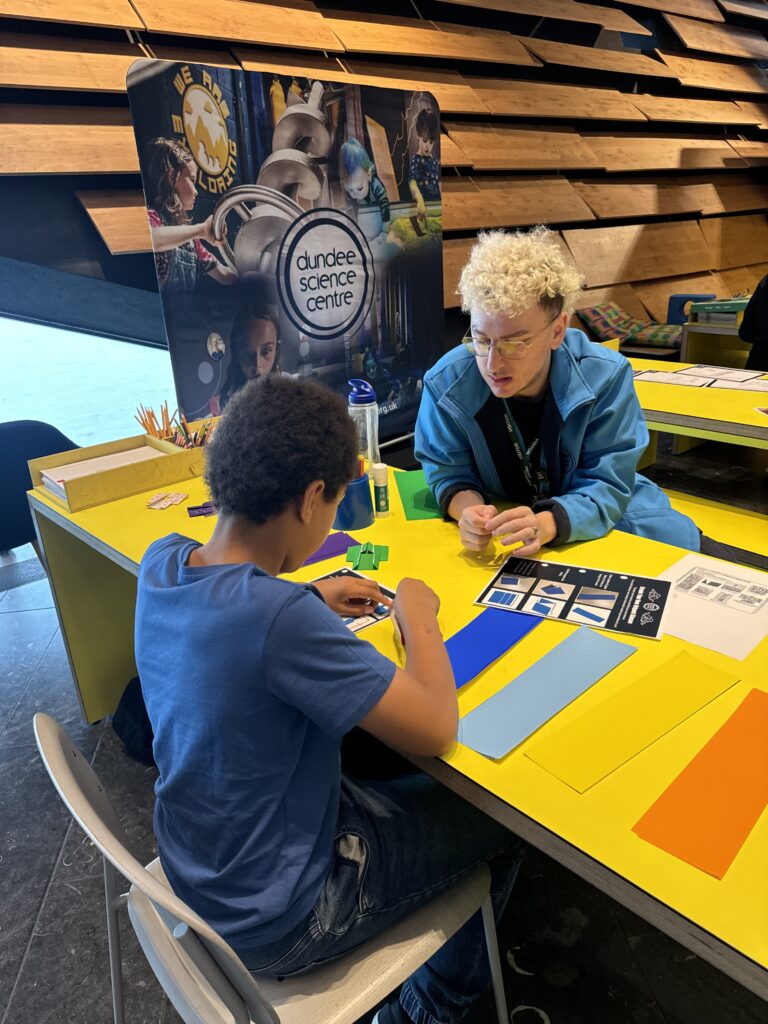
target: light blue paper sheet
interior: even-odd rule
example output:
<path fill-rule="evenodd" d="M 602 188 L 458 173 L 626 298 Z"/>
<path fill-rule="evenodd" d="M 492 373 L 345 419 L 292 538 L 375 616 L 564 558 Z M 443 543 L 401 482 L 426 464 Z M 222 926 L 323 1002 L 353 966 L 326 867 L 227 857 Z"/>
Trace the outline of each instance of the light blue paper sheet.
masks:
<path fill-rule="evenodd" d="M 583 626 L 546 654 L 536 663 L 460 721 L 458 735 L 459 741 L 480 753 L 495 759 L 503 757 L 598 680 L 637 650 L 632 645 L 602 636 Z"/>

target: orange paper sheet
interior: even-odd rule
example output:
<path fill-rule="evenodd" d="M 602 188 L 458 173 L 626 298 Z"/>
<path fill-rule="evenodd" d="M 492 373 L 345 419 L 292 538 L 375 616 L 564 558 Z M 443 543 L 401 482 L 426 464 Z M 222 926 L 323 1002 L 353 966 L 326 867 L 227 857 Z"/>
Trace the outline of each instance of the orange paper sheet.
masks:
<path fill-rule="evenodd" d="M 753 689 L 736 711 L 637 823 L 632 831 L 647 841 L 717 878 L 722 878 L 768 803 L 768 693 Z"/>

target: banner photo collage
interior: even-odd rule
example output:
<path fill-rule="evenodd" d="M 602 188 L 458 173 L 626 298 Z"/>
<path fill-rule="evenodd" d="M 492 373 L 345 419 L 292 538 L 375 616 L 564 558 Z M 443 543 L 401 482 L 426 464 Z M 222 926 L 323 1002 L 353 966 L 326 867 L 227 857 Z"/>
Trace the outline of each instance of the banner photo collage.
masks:
<path fill-rule="evenodd" d="M 218 414 L 246 380 L 271 373 L 311 376 L 346 396 L 348 378 L 365 378 L 376 388 L 382 440 L 411 431 L 420 399 L 423 374 L 442 352 L 442 228 L 438 105 L 431 94 L 197 65 L 149 60 L 135 63 L 128 74 L 129 95 L 179 407 L 189 419 Z"/>

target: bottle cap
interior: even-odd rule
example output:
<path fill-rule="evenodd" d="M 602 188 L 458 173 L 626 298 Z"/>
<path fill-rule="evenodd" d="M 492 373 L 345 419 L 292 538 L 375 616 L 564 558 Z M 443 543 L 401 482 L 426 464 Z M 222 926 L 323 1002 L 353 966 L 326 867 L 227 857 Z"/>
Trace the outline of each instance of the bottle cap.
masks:
<path fill-rule="evenodd" d="M 388 468 L 386 464 L 380 463 L 374 463 L 371 468 L 373 482 L 375 486 L 387 486 L 387 480 Z"/>
<path fill-rule="evenodd" d="M 351 389 L 348 399 L 349 405 L 362 405 L 377 404 L 375 391 L 371 384 L 364 380 L 360 379 L 350 379 L 348 383 Z"/>

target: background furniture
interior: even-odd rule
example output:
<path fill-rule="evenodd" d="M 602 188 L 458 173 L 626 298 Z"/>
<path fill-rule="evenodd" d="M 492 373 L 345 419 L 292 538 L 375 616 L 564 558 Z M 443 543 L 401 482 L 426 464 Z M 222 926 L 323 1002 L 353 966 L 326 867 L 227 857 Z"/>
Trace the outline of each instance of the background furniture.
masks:
<path fill-rule="evenodd" d="M 30 488 L 30 476 L 27 464 L 29 460 L 39 457 L 72 450 L 79 447 L 56 428 L 46 423 L 32 420 L 21 420 L 0 423 L 0 478 L 3 482 L 4 497 L 2 518 L 0 522 L 0 553 L 5 552 L 34 540 L 35 532 L 25 492 Z"/>

